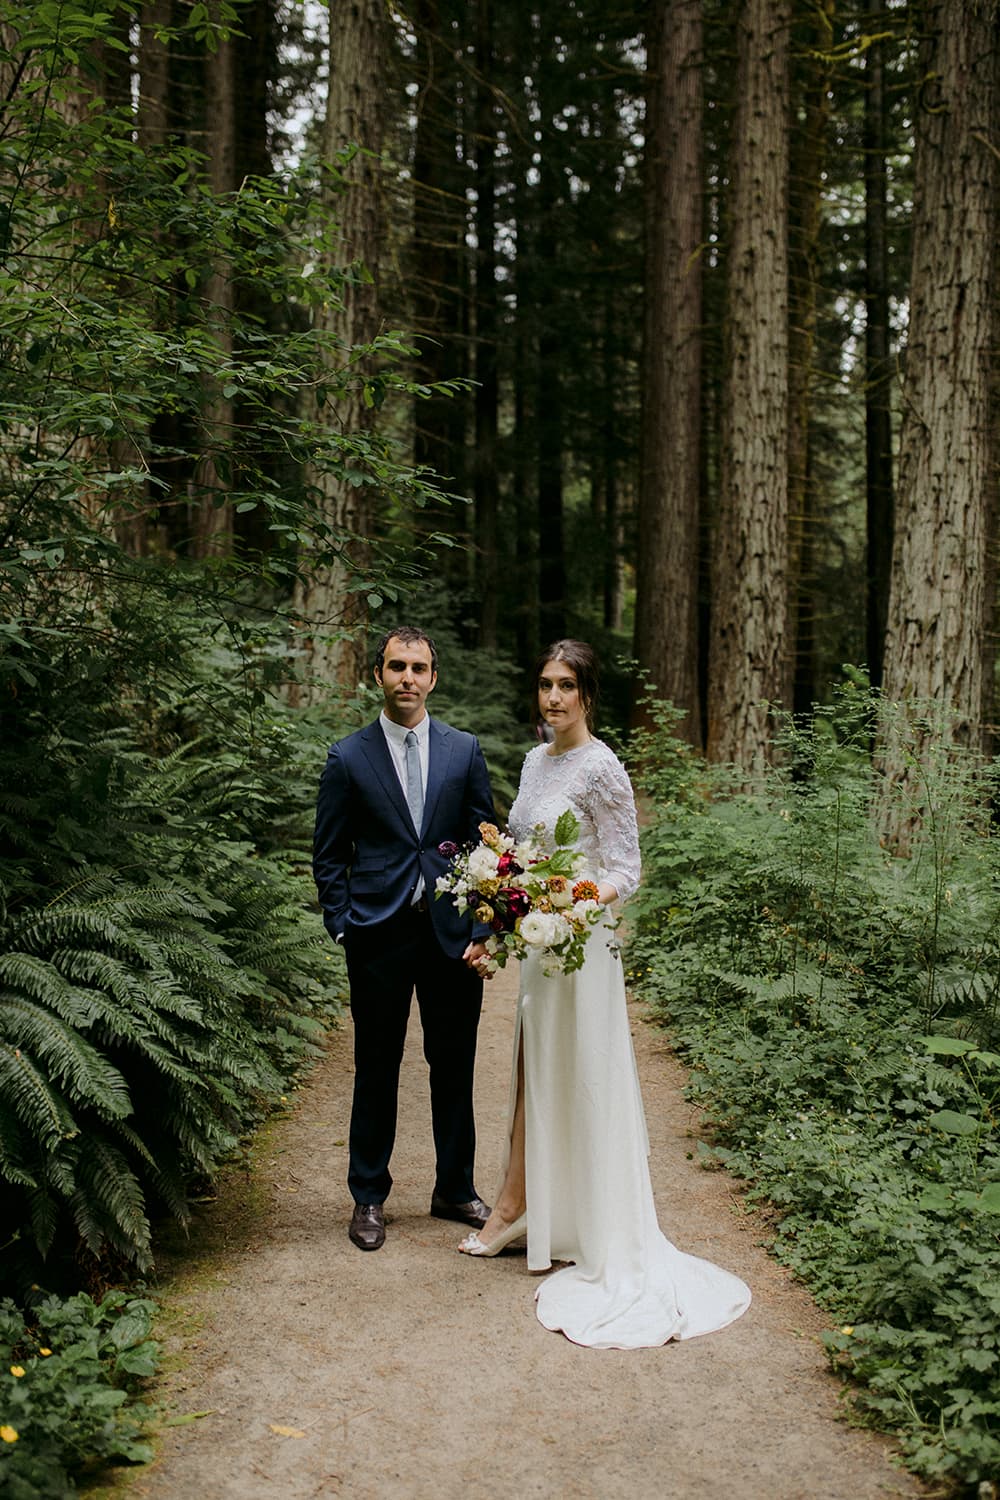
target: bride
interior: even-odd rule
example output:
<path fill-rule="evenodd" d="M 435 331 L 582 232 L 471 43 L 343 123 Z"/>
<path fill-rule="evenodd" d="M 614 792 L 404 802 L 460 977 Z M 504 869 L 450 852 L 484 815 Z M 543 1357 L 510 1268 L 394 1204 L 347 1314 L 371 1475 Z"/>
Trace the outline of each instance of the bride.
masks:
<path fill-rule="evenodd" d="M 605 1349 L 654 1346 L 720 1329 L 739 1317 L 750 1304 L 750 1290 L 736 1276 L 673 1247 L 658 1227 L 647 1163 L 648 1141 L 626 1009 L 624 976 L 611 922 L 606 922 L 591 933 L 582 970 L 546 977 L 543 956 L 534 951 L 522 961 L 504 1179 L 493 1210 L 482 1229 L 465 1237 L 458 1249 L 471 1256 L 492 1256 L 526 1234 L 529 1270 L 546 1271 L 554 1261 L 571 1262 L 541 1282 L 535 1296 L 541 1324 L 579 1344 Z M 639 884 L 640 860 L 633 794 L 626 772 L 612 751 L 590 733 L 597 688 L 596 659 L 589 645 L 565 639 L 552 645 L 539 660 L 535 680 L 539 712 L 555 738 L 527 753 L 509 827 L 519 840 L 543 823 L 550 841 L 559 815 L 569 807 L 577 817 L 586 864 L 583 873 L 596 881 L 604 905 L 628 898 Z"/>

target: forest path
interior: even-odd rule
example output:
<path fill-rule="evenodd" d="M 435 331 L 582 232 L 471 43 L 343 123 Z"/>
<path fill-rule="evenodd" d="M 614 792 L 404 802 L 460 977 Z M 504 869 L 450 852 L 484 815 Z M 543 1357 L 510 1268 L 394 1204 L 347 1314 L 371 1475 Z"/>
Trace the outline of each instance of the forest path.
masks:
<path fill-rule="evenodd" d="M 923 1493 L 917 1482 L 893 1468 L 885 1443 L 838 1420 L 838 1390 L 817 1339 L 824 1321 L 805 1291 L 759 1247 L 760 1223 L 745 1212 L 726 1174 L 705 1172 L 692 1158 L 698 1113 L 682 1098 L 683 1071 L 635 1007 L 633 1030 L 650 1131 L 652 1173 L 661 1224 L 682 1248 L 714 1259 L 750 1282 L 755 1302 L 745 1317 L 721 1334 L 634 1352 L 581 1349 L 537 1323 L 523 1251 L 475 1262 L 455 1253 L 462 1227 L 427 1217 L 433 1173 L 427 1084 L 415 1007 L 406 1054 L 386 1247 L 362 1254 L 347 1239 L 346 1147 L 352 1079 L 350 1021 L 296 1097 L 291 1114 L 261 1134 L 253 1174 L 230 1171 L 166 1274 L 163 1288 L 173 1366 L 158 1392 L 175 1414 L 210 1413 L 166 1432 L 157 1464 L 133 1477 L 127 1494 L 147 1500 L 301 1500 L 340 1495 L 356 1500 L 500 1500 L 509 1495 L 555 1500 L 738 1495 L 741 1500 L 880 1500 Z M 516 965 L 488 985 L 476 1076 L 480 1190 L 488 1197 L 498 1176 L 512 1046 Z"/>

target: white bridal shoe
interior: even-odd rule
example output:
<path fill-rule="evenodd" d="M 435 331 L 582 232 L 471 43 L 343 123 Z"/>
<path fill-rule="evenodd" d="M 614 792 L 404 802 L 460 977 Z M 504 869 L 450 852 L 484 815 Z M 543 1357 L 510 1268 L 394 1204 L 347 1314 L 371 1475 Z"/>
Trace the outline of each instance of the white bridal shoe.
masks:
<path fill-rule="evenodd" d="M 458 1247 L 460 1252 L 470 1255 L 484 1257 L 495 1256 L 514 1240 L 526 1234 L 527 1216 L 526 1211 L 514 1223 L 507 1226 L 493 1239 L 488 1244 L 482 1241 L 477 1230 L 462 1239 Z"/>

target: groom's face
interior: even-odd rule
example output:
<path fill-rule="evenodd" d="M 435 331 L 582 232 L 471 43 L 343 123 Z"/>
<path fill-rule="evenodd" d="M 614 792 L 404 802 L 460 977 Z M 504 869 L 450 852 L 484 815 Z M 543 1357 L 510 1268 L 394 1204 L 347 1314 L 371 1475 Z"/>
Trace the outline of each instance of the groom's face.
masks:
<path fill-rule="evenodd" d="M 425 715 L 425 700 L 436 684 L 437 676 L 433 669 L 430 647 L 423 640 L 405 644 L 393 635 L 386 645 L 381 672 L 376 666 L 375 677 L 383 692 L 386 716 L 396 723 L 409 727 L 419 722 Z"/>

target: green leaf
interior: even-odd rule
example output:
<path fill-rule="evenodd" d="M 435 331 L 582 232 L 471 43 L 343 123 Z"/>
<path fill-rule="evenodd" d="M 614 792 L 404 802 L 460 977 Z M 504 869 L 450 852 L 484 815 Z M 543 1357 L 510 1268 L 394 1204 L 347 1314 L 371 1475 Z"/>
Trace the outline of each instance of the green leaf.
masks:
<path fill-rule="evenodd" d="M 574 844 L 579 836 L 579 822 L 571 809 L 566 809 L 559 817 L 555 826 L 555 840 L 557 845 L 565 846 Z"/>
<path fill-rule="evenodd" d="M 933 1054 L 951 1056 L 962 1056 L 976 1048 L 974 1043 L 964 1039 L 943 1035 L 924 1036 L 922 1040 L 927 1050 Z"/>
<path fill-rule="evenodd" d="M 981 1127 L 981 1121 L 967 1114 L 958 1112 L 948 1109 L 944 1109 L 929 1115 L 928 1123 L 947 1134 L 962 1136 L 969 1136 L 978 1133 Z"/>
<path fill-rule="evenodd" d="M 201 1411 L 197 1411 L 175 1416 L 167 1419 L 160 1424 L 162 1429 L 178 1427 L 189 1424 L 215 1414 L 216 1409 L 206 1409 Z"/>

